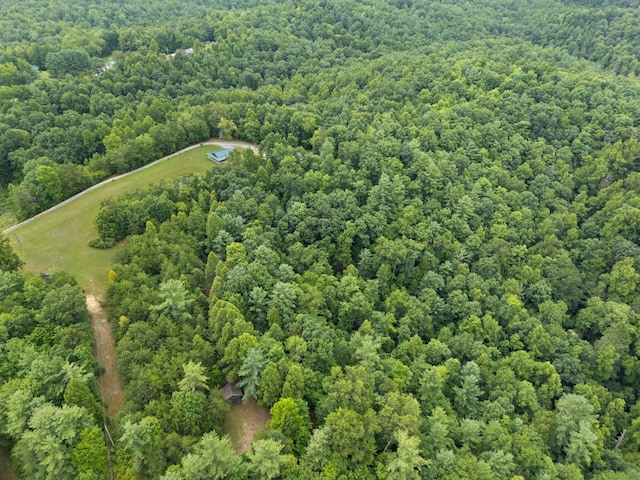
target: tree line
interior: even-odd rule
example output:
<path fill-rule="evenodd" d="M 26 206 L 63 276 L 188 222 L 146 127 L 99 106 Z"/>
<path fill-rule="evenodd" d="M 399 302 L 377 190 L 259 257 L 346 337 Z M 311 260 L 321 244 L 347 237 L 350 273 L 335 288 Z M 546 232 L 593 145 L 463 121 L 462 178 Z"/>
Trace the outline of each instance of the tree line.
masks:
<path fill-rule="evenodd" d="M 228 104 L 227 94 L 232 92 L 249 99 L 251 110 L 304 104 L 304 93 L 282 96 L 296 76 L 322 72 L 327 65 L 347 64 L 357 58 L 377 58 L 389 51 L 404 51 L 406 45 L 430 49 L 436 44 L 462 45 L 471 40 L 500 38 L 531 42 L 595 62 L 616 73 L 634 75 L 638 74 L 637 43 L 633 28 L 637 9 L 629 8 L 627 3 L 613 4 L 604 8 L 560 3 L 515 2 L 511 7 L 482 1 L 468 3 L 464 10 L 456 3 L 327 1 L 322 7 L 308 2 L 270 4 L 266 13 L 263 2 L 222 2 L 214 11 L 196 2 L 162 3 L 147 9 L 135 2 L 99 10 L 90 2 L 63 3 L 53 9 L 43 2 L 10 5 L 4 13 L 0 62 L 0 183 L 7 220 L 28 218 L 112 174 L 127 171 L 187 145 L 222 133 L 260 141 L 270 132 L 267 127 L 245 133 L 235 127 L 250 112 L 228 112 L 233 118 L 220 118 L 220 108 L 207 107 L 213 102 Z M 114 69 L 98 70 L 110 61 L 116 62 Z M 263 91 L 257 100 L 250 95 L 261 87 Z M 283 133 L 276 123 L 271 122 L 273 132 Z M 193 57 L 183 53 L 188 48 L 195 48 Z M 268 18 L 269 29 L 262 28 L 260 22 Z"/>

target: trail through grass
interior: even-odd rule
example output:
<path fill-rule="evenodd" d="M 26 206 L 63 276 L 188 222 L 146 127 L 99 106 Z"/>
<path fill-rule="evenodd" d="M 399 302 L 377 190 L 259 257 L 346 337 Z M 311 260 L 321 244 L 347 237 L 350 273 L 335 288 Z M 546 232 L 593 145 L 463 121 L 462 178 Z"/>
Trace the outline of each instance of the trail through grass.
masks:
<path fill-rule="evenodd" d="M 104 199 L 114 197 L 137 188 L 142 188 L 154 183 L 193 174 L 203 174 L 214 166 L 205 154 L 217 148 L 210 144 L 197 147 L 122 178 L 116 178 L 102 186 L 91 191 L 28 223 L 19 226 L 14 230 L 7 234 L 15 250 L 26 263 L 24 269 L 38 273 L 62 270 L 73 275 L 87 292 L 95 293 L 99 298 L 104 296 L 108 269 L 113 263 L 121 245 L 105 251 L 88 247 L 88 241 L 97 236 L 93 223 L 93 218 Z"/>

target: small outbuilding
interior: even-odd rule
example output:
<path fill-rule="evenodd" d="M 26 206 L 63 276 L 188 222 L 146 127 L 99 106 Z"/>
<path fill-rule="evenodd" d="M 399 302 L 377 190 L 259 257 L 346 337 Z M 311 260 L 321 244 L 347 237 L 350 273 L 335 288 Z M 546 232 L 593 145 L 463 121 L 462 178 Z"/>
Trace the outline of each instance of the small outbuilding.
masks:
<path fill-rule="evenodd" d="M 222 387 L 223 400 L 233 403 L 239 403 L 242 399 L 244 394 L 242 389 L 233 384 L 227 384 Z"/>
<path fill-rule="evenodd" d="M 213 152 L 211 152 L 207 154 L 208 158 L 212 161 L 219 164 L 224 162 L 228 157 L 232 149 L 228 148 L 223 148 Z"/>

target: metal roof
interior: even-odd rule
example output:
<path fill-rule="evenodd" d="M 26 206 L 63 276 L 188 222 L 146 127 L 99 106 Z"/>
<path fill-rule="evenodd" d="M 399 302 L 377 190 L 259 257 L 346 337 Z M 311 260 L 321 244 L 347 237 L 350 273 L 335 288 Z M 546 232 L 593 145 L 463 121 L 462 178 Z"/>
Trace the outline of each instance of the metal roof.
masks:
<path fill-rule="evenodd" d="M 223 161 L 227 159 L 232 149 L 228 148 L 223 148 L 216 151 L 208 153 L 207 155 L 209 159 L 218 163 Z"/>

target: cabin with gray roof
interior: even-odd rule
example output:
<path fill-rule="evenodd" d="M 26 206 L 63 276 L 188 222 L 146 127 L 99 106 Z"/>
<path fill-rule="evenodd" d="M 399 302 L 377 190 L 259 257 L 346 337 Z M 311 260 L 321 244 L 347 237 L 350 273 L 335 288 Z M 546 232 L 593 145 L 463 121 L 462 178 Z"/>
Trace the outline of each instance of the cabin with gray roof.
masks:
<path fill-rule="evenodd" d="M 222 387 L 222 391 L 223 399 L 232 403 L 239 403 L 242 399 L 244 394 L 242 389 L 233 384 L 228 383 Z"/>

